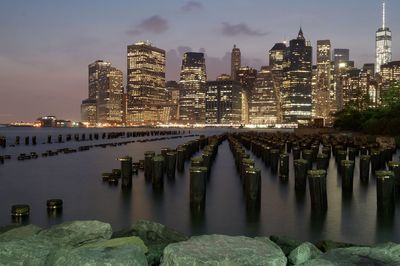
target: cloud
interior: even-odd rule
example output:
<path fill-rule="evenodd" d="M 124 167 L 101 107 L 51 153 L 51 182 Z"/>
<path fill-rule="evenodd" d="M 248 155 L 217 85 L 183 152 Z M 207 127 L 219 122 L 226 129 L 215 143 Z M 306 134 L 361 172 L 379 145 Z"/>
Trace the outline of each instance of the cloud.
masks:
<path fill-rule="evenodd" d="M 141 34 L 145 32 L 157 34 L 159 34 L 163 33 L 168 30 L 169 26 L 167 20 L 162 17 L 158 15 L 154 15 L 141 21 L 135 28 L 127 31 L 128 36 L 129 35 L 137 35 Z"/>
<path fill-rule="evenodd" d="M 181 7 L 181 11 L 188 12 L 194 11 L 197 10 L 202 9 L 203 7 L 202 3 L 197 1 L 190 1 L 188 2 Z"/>
<path fill-rule="evenodd" d="M 222 25 L 221 33 L 226 36 L 232 37 L 233 36 L 241 35 L 254 36 L 264 36 L 268 34 L 267 32 L 262 32 L 258 30 L 251 29 L 248 25 L 244 23 L 236 24 L 234 25 L 227 22 L 223 22 Z"/>

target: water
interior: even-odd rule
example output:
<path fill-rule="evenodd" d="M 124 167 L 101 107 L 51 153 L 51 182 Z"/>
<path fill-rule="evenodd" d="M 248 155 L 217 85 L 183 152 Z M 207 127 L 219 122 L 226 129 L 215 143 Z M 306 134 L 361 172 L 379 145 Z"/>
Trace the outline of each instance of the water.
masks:
<path fill-rule="evenodd" d="M 393 219 L 383 220 L 376 215 L 376 181 L 371 177 L 368 185 L 361 184 L 359 180 L 358 158 L 356 163 L 353 195 L 351 199 L 342 199 L 341 182 L 337 175 L 335 160 L 331 159 L 327 177 L 328 211 L 324 217 L 314 217 L 310 210 L 310 200 L 308 188 L 304 195 L 296 193 L 294 189 L 294 171 L 291 167 L 288 183 L 284 183 L 267 168 L 260 159 L 253 157 L 262 174 L 262 192 L 260 213 L 247 212 L 243 196 L 242 186 L 234 165 L 234 161 L 227 140 L 220 145 L 207 187 L 207 192 L 205 212 L 203 216 L 191 214 L 189 206 L 189 162 L 186 163 L 184 173 L 177 173 L 175 180 L 164 179 L 164 193 L 154 193 L 151 184 L 145 182 L 142 170 L 133 179 L 133 185 L 130 192 L 123 192 L 119 186 L 111 186 L 101 181 L 101 174 L 121 166 L 117 158 L 129 154 L 137 161 L 144 158 L 144 151 L 152 150 L 158 153 L 163 146 L 173 148 L 196 137 L 189 137 L 142 143 L 137 142 L 123 146 L 100 148 L 94 148 L 89 151 L 19 162 L 14 158 L 0 166 L 0 224 L 11 223 L 10 212 L 11 205 L 21 203 L 29 204 L 32 208 L 29 222 L 45 227 L 65 221 L 87 219 L 95 219 L 111 223 L 114 230 L 124 229 L 139 219 L 146 219 L 162 223 L 190 235 L 219 233 L 233 235 L 247 235 L 252 236 L 277 234 L 310 241 L 326 239 L 367 244 L 388 241 L 400 242 L 400 229 L 395 226 L 400 220 L 399 203 L 396 207 L 396 213 Z M 47 135 L 52 134 L 54 140 L 58 134 L 90 133 L 108 131 L 103 129 L 55 129 L 1 128 L 0 134 L 11 138 L 9 145 L 13 143 L 16 135 L 21 136 L 21 146 L 0 149 L 0 155 L 9 154 L 13 155 L 34 151 L 41 153 L 47 150 L 108 142 L 102 141 L 71 142 L 62 144 L 41 144 L 47 139 Z M 48 198 L 61 198 L 64 202 L 64 208 L 61 216 L 48 216 L 45 203 Z M 211 135 L 234 130 L 218 129 L 191 130 L 191 134 Z M 37 147 L 23 145 L 24 137 L 35 135 L 39 138 Z M 126 139 L 117 139 L 110 142 L 120 142 Z"/>

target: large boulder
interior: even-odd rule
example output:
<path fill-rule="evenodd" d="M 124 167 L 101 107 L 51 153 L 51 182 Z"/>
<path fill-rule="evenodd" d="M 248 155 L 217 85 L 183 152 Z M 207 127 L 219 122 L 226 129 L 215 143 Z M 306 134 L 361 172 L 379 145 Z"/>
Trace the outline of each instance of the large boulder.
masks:
<path fill-rule="evenodd" d="M 187 240 L 188 238 L 183 234 L 165 226 L 161 224 L 144 220 L 140 220 L 127 229 L 114 233 L 113 237 L 137 236 L 142 239 L 149 250 L 147 254 L 148 261 L 149 265 L 155 265 L 159 264 L 163 253 L 164 248 L 169 244 Z"/>
<path fill-rule="evenodd" d="M 162 265 L 167 266 L 178 265 L 208 265 L 212 266 L 227 265 L 272 265 L 276 266 L 281 265 L 286 265 L 287 260 L 281 249 L 273 243 L 267 241 L 263 241 L 241 236 L 208 235 L 192 237 L 187 241 L 171 244 L 166 247 L 163 254 Z"/>
<path fill-rule="evenodd" d="M 85 265 L 108 266 L 112 265 L 115 266 L 143 266 L 148 265 L 146 257 L 141 248 L 135 245 L 120 245 L 122 246 L 110 247 L 86 247 L 84 246 L 73 249 L 61 249 L 54 253 L 48 261 L 48 265 L 60 266 L 79 265 Z"/>
<path fill-rule="evenodd" d="M 270 240 L 271 240 L 277 244 L 282 250 L 287 257 L 290 253 L 292 251 L 297 247 L 302 244 L 302 242 L 298 240 L 292 239 L 285 236 L 270 235 Z"/>
<path fill-rule="evenodd" d="M 134 246 L 140 249 L 143 253 L 147 253 L 148 249 L 144 243 L 143 240 L 137 237 L 124 237 L 120 238 L 115 238 L 107 240 L 104 240 L 96 242 L 91 243 L 81 246 L 83 248 L 117 248 L 125 246 Z"/>
<path fill-rule="evenodd" d="M 322 252 L 310 242 L 306 242 L 300 245 L 292 251 L 290 253 L 288 257 L 289 263 L 293 265 L 296 265 L 301 264 L 317 257 L 322 254 Z"/>
<path fill-rule="evenodd" d="M 22 226 L 11 229 L 1 234 L 0 235 L 0 242 L 6 241 L 19 240 L 26 239 L 39 233 L 42 229 L 39 227 L 35 225 L 25 225 L 27 226 Z"/>
<path fill-rule="evenodd" d="M 390 265 L 400 265 L 400 245 L 393 243 L 388 243 L 384 244 L 378 245 L 371 247 L 353 247 L 333 249 L 321 255 L 314 259 L 310 260 L 303 264 L 304 265 L 314 266 L 321 265 Z"/>
<path fill-rule="evenodd" d="M 72 222 L 68 222 L 53 226 L 49 229 L 41 231 L 38 236 L 60 246 L 79 246 L 88 243 L 101 240 L 105 240 L 110 239 L 112 233 L 112 229 L 110 224 L 97 221 L 74 221 Z"/>
<path fill-rule="evenodd" d="M 50 254 L 55 251 L 56 247 L 51 243 L 40 238 L 35 235 L 21 240 L 0 241 L 0 265 L 20 265 L 39 266 L 46 265 L 47 259 Z"/>
<path fill-rule="evenodd" d="M 0 234 L 4 233 L 10 230 L 21 226 L 22 225 L 16 224 L 10 224 L 8 225 L 0 226 Z"/>

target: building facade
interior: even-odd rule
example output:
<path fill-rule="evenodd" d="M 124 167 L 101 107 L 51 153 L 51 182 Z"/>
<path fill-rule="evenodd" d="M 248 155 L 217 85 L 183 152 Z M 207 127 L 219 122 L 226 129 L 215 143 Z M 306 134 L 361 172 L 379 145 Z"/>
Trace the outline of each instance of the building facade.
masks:
<path fill-rule="evenodd" d="M 281 94 L 283 122 L 287 123 L 297 123 L 303 125 L 307 125 L 311 122 L 312 114 L 312 48 L 310 43 L 305 40 L 302 29 L 300 30 L 297 38 L 290 41 L 286 56 L 286 64 L 284 68 L 283 88 Z"/>
<path fill-rule="evenodd" d="M 313 90 L 314 118 L 318 118 L 323 119 L 326 125 L 331 125 L 333 121 L 332 120 L 332 113 L 336 108 L 336 94 L 334 90 L 334 86 L 332 85 L 331 58 L 331 45 L 330 40 L 317 40 L 317 51 L 316 55 L 317 59 L 316 78 L 316 84 Z"/>
<path fill-rule="evenodd" d="M 90 125 L 95 125 L 97 122 L 97 101 L 94 99 L 86 99 L 82 101 L 81 108 L 81 121 Z"/>
<path fill-rule="evenodd" d="M 251 94 L 252 90 L 254 89 L 254 85 L 257 78 L 257 70 L 253 68 L 247 66 L 245 67 L 240 67 L 236 75 L 236 80 L 241 84 L 242 90 L 242 123 L 244 124 L 248 124 L 249 122 L 249 101 Z"/>
<path fill-rule="evenodd" d="M 234 45 L 234 46 L 231 53 L 231 77 L 233 80 L 237 80 L 236 79 L 237 72 L 241 66 L 241 53 L 240 49 L 235 46 L 237 45 Z"/>
<path fill-rule="evenodd" d="M 381 72 L 381 66 L 392 61 L 392 34 L 390 30 L 386 25 L 385 6 L 385 1 L 383 1 L 382 27 L 380 27 L 376 32 L 376 36 L 375 34 L 376 40 L 376 55 L 375 72 L 377 73 Z"/>
<path fill-rule="evenodd" d="M 123 96 L 124 92 L 123 83 L 123 75 L 122 71 L 113 67 L 110 67 L 109 71 L 105 73 L 100 76 L 100 88 L 98 97 L 97 102 L 97 122 L 99 123 L 113 125 L 119 125 L 123 123 Z"/>
<path fill-rule="evenodd" d="M 205 96 L 207 77 L 204 53 L 186 52 L 183 57 L 179 83 L 180 87 L 179 108 L 179 117 L 181 122 L 185 124 L 205 124 Z"/>
<path fill-rule="evenodd" d="M 165 51 L 154 46 L 148 42 L 138 42 L 127 47 L 127 106 L 127 124 L 133 125 L 138 124 L 154 124 L 162 120 L 166 99 L 165 74 Z"/>
<path fill-rule="evenodd" d="M 278 121 L 278 103 L 277 90 L 274 84 L 273 74 L 270 67 L 263 66 L 257 74 L 257 78 L 255 82 L 254 87 L 250 95 L 249 102 L 249 123 L 253 125 L 267 125 L 276 124 Z"/>
<path fill-rule="evenodd" d="M 230 125 L 232 124 L 236 125 L 241 123 L 241 106 L 242 102 L 241 95 L 241 86 L 239 82 L 232 80 L 218 80 L 216 81 L 211 81 L 207 82 L 206 101 L 206 124 Z"/>

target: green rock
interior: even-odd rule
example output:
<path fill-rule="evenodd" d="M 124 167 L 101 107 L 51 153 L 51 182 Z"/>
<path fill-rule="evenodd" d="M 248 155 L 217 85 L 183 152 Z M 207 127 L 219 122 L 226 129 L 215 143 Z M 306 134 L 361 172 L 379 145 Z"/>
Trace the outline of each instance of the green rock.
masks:
<path fill-rule="evenodd" d="M 54 243 L 60 246 L 79 246 L 88 243 L 101 240 L 106 240 L 111 238 L 112 232 L 111 225 L 97 221 L 75 221 L 71 222 L 68 222 L 53 226 L 49 229 L 41 231 L 38 236 Z"/>
<path fill-rule="evenodd" d="M 332 249 L 343 248 L 358 246 L 358 245 L 353 244 L 349 243 L 339 242 L 328 240 L 324 240 L 315 244 L 315 246 L 323 252 L 326 252 Z"/>
<path fill-rule="evenodd" d="M 51 243 L 35 236 L 34 236 L 21 240 L 16 240 L 0 242 L 0 265 L 20 265 L 39 266 L 46 265 L 46 262 L 49 255 L 55 250 L 55 246 Z"/>
<path fill-rule="evenodd" d="M 188 265 L 231 266 L 240 265 L 247 266 L 265 265 L 284 266 L 287 264 L 287 260 L 281 249 L 274 244 L 267 241 L 256 240 L 251 238 L 240 236 L 208 235 L 191 237 L 188 241 L 171 244 L 164 249 L 163 257 L 161 265 L 166 266 L 179 265 Z"/>
<path fill-rule="evenodd" d="M 0 242 L 6 241 L 19 240 L 25 239 L 37 234 L 42 230 L 40 227 L 33 225 L 27 225 L 25 226 L 21 226 L 7 231 L 7 232 L 0 234 Z"/>
<path fill-rule="evenodd" d="M 394 266 L 396 265 L 400 265 L 400 245 L 392 243 L 387 243 L 369 247 L 353 247 L 333 249 L 319 256 L 315 259 L 306 262 L 302 265 L 308 265 L 312 266 L 321 265 L 390 265 Z"/>
<path fill-rule="evenodd" d="M 317 257 L 322 254 L 322 252 L 310 242 L 305 242 L 293 250 L 288 257 L 289 262 L 294 265 L 296 265 L 301 264 Z"/>
<path fill-rule="evenodd" d="M 162 256 L 164 248 L 169 244 L 187 240 L 187 236 L 183 235 L 183 234 L 158 223 L 142 220 L 132 225 L 131 227 L 125 230 L 113 233 L 113 237 L 139 236 L 143 241 L 150 251 L 147 254 L 146 253 L 149 265 L 158 265 Z"/>
<path fill-rule="evenodd" d="M 8 224 L 10 225 L 0 226 L 0 234 L 2 234 L 10 230 L 21 226 L 20 224 Z"/>
<path fill-rule="evenodd" d="M 142 240 L 138 237 L 132 236 L 134 237 L 126 237 L 110 239 L 87 244 L 82 246 L 82 247 L 87 248 L 114 248 L 126 246 L 135 246 L 139 248 L 143 253 L 147 253 L 148 249 Z"/>
<path fill-rule="evenodd" d="M 277 244 L 282 250 L 287 257 L 290 253 L 292 251 L 297 247 L 302 244 L 302 242 L 298 240 L 287 238 L 289 237 L 283 236 L 279 236 L 274 235 L 270 236 L 270 240 L 271 240 Z"/>
<path fill-rule="evenodd" d="M 77 265 L 116 266 L 142 266 L 148 265 L 145 254 L 142 252 L 141 248 L 134 245 L 129 246 L 105 247 L 81 247 L 73 249 L 60 249 L 49 258 L 47 265 L 62 266 Z"/>

